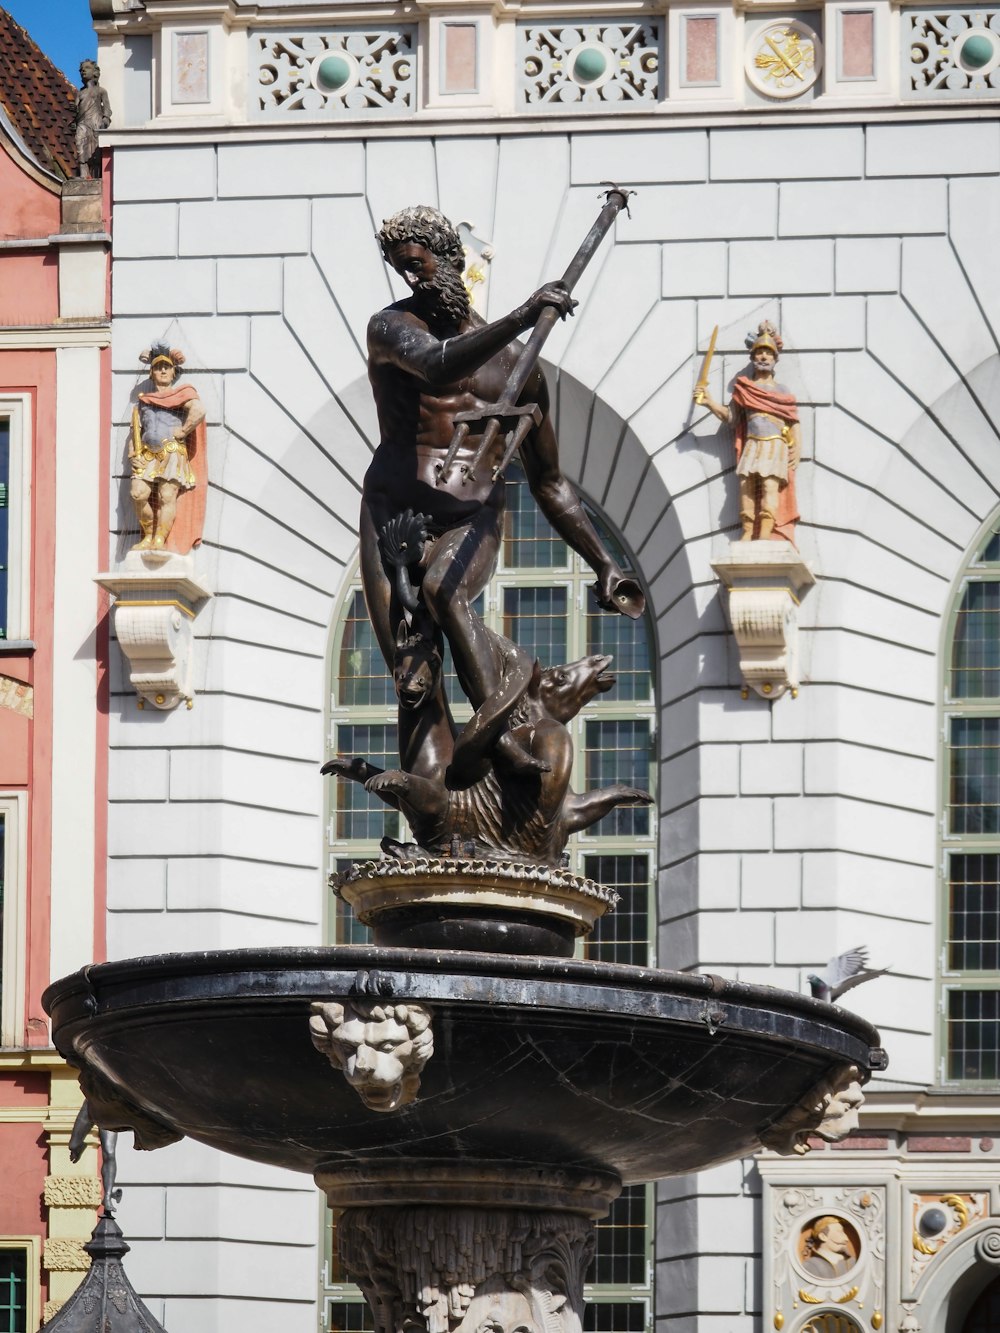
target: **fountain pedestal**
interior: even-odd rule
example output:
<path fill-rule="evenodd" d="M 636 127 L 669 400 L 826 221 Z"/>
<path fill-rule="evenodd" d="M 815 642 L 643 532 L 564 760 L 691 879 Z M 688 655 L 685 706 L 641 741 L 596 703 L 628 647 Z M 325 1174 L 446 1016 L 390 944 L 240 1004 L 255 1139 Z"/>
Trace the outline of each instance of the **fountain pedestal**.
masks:
<path fill-rule="evenodd" d="M 316 1173 L 333 1209 L 343 1209 L 338 1226 L 342 1262 L 360 1287 L 374 1314 L 377 1333 L 395 1333 L 404 1328 L 426 1328 L 429 1333 L 475 1333 L 486 1328 L 498 1333 L 527 1328 L 542 1333 L 580 1333 L 583 1309 L 583 1283 L 594 1249 L 593 1220 L 604 1215 L 621 1188 L 617 1177 L 609 1173 L 508 1166 L 417 1162 L 411 1167 Z"/>

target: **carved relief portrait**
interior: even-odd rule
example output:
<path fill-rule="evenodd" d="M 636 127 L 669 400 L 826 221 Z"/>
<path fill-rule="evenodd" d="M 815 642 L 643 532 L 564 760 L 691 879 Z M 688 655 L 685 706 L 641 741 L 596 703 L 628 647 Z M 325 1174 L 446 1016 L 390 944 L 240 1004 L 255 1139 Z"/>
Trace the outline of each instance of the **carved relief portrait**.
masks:
<path fill-rule="evenodd" d="M 797 1257 L 802 1270 L 817 1281 L 839 1281 L 855 1267 L 861 1254 L 861 1242 L 858 1232 L 851 1222 L 837 1215 L 828 1214 L 810 1219 L 800 1230 L 797 1247 Z"/>

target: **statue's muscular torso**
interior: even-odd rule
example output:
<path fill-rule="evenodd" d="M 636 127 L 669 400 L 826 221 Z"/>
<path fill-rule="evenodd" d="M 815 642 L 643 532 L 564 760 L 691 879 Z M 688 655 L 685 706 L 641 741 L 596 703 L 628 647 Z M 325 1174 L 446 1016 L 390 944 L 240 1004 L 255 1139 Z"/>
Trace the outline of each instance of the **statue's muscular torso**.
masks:
<path fill-rule="evenodd" d="M 480 464 L 475 479 L 466 478 L 460 465 L 470 461 L 480 437 L 470 433 L 447 479 L 438 485 L 438 470 L 451 442 L 456 413 L 480 410 L 501 399 L 522 348 L 517 342 L 506 347 L 467 376 L 451 384 L 433 385 L 399 365 L 407 362 L 412 333 L 442 335 L 413 312 L 411 301 L 403 301 L 376 314 L 369 329 L 369 374 L 379 418 L 380 444 L 364 481 L 364 497 L 370 507 L 376 528 L 406 507 L 429 515 L 438 533 L 463 524 L 484 508 L 503 510 L 503 480 L 494 483 L 490 477 L 503 445 L 502 434 L 491 458 Z M 523 397 L 537 401 L 543 390 L 539 376 L 534 376 Z M 483 323 L 474 315 L 454 332 L 463 333 Z"/>

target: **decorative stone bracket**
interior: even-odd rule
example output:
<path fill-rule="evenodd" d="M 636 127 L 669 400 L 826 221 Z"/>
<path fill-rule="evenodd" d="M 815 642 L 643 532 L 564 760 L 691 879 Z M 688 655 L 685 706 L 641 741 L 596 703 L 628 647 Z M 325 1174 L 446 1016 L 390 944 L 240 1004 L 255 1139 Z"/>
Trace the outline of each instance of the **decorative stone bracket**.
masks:
<path fill-rule="evenodd" d="M 139 696 L 140 709 L 147 700 L 160 710 L 171 710 L 182 700 L 193 706 L 193 622 L 198 604 L 213 595 L 193 578 L 193 558 L 170 553 L 129 551 L 122 571 L 97 575 L 96 581 L 115 595 L 114 623 L 117 639 L 129 665 L 129 679 Z"/>
<path fill-rule="evenodd" d="M 811 570 L 789 542 L 749 541 L 732 543 L 725 557 L 712 561 L 712 567 L 729 592 L 729 616 L 740 654 L 740 670 L 744 682 L 743 697 L 747 698 L 750 688 L 767 700 L 777 699 L 788 690 L 796 697 L 799 685 L 798 626 L 797 613 L 801 595 L 816 582 Z"/>

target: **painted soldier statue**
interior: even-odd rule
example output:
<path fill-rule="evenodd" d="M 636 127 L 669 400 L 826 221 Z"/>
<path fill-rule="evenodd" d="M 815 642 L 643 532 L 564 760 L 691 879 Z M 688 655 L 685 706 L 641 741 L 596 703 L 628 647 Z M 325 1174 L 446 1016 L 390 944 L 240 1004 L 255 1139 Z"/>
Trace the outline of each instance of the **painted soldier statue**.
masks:
<path fill-rule="evenodd" d="M 157 343 L 139 356 L 149 367 L 153 390 L 139 393 L 133 413 L 129 455 L 131 466 L 131 497 L 142 534 L 133 551 L 169 551 L 184 554 L 201 541 L 207 481 L 205 453 L 205 410 L 192 384 L 175 384 L 185 359 L 181 350 Z"/>
<path fill-rule="evenodd" d="M 719 420 L 733 425 L 740 491 L 741 540 L 785 540 L 794 545 L 794 526 L 799 517 L 795 491 L 795 474 L 800 458 L 799 414 L 794 394 L 774 380 L 774 370 L 783 345 L 777 329 L 768 321 L 761 322 L 756 333 L 746 337 L 753 369 L 752 376 L 737 376 L 729 407 L 716 402 L 702 385 L 695 389 L 694 402 L 705 405 Z"/>

